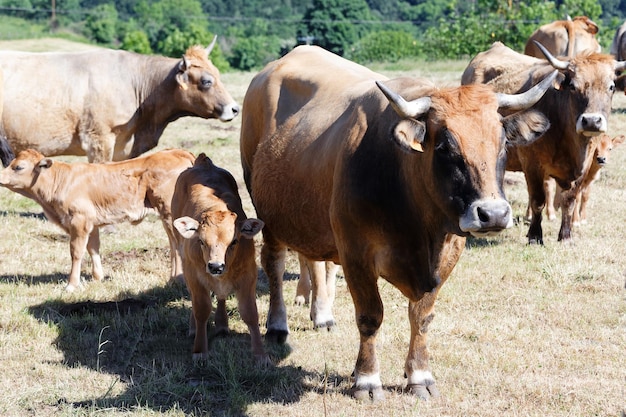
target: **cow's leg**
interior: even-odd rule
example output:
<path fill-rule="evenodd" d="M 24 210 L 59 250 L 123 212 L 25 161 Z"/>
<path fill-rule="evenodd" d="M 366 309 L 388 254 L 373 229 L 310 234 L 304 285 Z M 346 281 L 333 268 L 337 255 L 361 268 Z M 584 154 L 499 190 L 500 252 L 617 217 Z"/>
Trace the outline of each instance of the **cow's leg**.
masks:
<path fill-rule="evenodd" d="M 228 318 L 225 303 L 225 298 L 217 298 L 217 306 L 215 314 L 215 335 L 225 335 L 229 333 Z"/>
<path fill-rule="evenodd" d="M 176 234 L 170 221 L 162 220 L 163 226 L 168 237 L 170 249 L 170 266 L 171 268 L 169 284 L 176 283 L 184 284 L 182 261 L 182 250 L 177 241 Z"/>
<path fill-rule="evenodd" d="M 327 261 L 325 264 L 326 268 L 326 285 L 329 303 L 331 307 L 334 305 L 334 301 L 336 293 L 336 276 L 340 266 L 331 261 Z"/>
<path fill-rule="evenodd" d="M 360 336 L 360 346 L 354 371 L 354 384 L 351 390 L 354 397 L 360 400 L 368 400 L 371 396 L 375 401 L 384 399 L 384 393 L 380 377 L 380 371 L 376 351 L 376 338 L 383 319 L 383 306 L 377 286 L 377 277 L 375 273 L 369 270 L 360 259 L 342 259 L 345 277 L 355 306 L 355 317 Z"/>
<path fill-rule="evenodd" d="M 243 281 L 250 283 L 247 285 L 242 285 L 236 293 L 236 297 L 238 302 L 238 308 L 242 319 L 247 326 L 251 337 L 251 347 L 254 357 L 256 363 L 262 366 L 268 366 L 272 365 L 271 361 L 264 348 L 260 331 L 258 312 L 256 301 L 256 271 L 254 271 L 254 275 L 250 275 L 250 278 Z"/>
<path fill-rule="evenodd" d="M 545 206 L 547 219 L 551 221 L 556 219 L 556 214 L 555 201 L 557 192 L 557 188 L 555 180 L 549 177 L 544 180 L 544 191 L 546 198 L 546 202 Z"/>
<path fill-rule="evenodd" d="M 407 391 L 425 400 L 431 397 L 437 397 L 439 393 L 429 367 L 429 355 L 427 347 L 427 335 L 428 327 L 434 316 L 434 304 L 439 291 L 447 279 L 458 260 L 464 248 L 465 240 L 454 235 L 449 235 L 448 239 L 442 250 L 437 274 L 441 279 L 439 285 L 430 292 L 424 294 L 422 298 L 416 301 L 410 301 L 408 310 L 411 332 L 409 350 L 405 364 L 405 375 L 407 379 Z"/>
<path fill-rule="evenodd" d="M 81 145 L 87 156 L 89 162 L 99 163 L 112 161 L 113 159 L 115 144 L 115 134 L 111 133 L 103 134 L 102 133 L 98 134 L 92 132 L 80 134 L 82 144 Z M 110 130 L 106 127 L 102 128 Z"/>
<path fill-rule="evenodd" d="M 561 210 L 562 220 L 560 230 L 559 229 L 558 241 L 567 241 L 572 239 L 571 230 L 572 230 L 573 216 L 576 205 L 576 195 L 580 187 L 576 185 L 568 190 L 564 190 L 561 194 Z"/>
<path fill-rule="evenodd" d="M 577 194 L 576 199 L 576 207 L 574 211 L 574 219 L 573 217 L 574 225 L 576 226 L 587 223 L 587 206 L 590 193 L 591 184 L 588 184 Z"/>
<path fill-rule="evenodd" d="M 539 244 L 543 245 L 543 235 L 541 223 L 542 221 L 542 211 L 545 205 L 545 193 L 543 185 L 544 177 L 542 173 L 533 171 L 525 172 L 526 176 L 527 186 L 532 213 L 532 217 L 530 221 L 529 231 L 527 235 L 529 244 Z"/>
<path fill-rule="evenodd" d="M 275 240 L 269 231 L 268 232 L 267 224 L 263 230 L 264 242 L 261 252 L 261 262 L 269 282 L 270 299 L 269 308 L 266 325 L 267 329 L 266 334 L 266 339 L 281 343 L 285 343 L 289 333 L 286 310 L 283 293 L 283 276 L 285 268 L 286 247 Z"/>
<path fill-rule="evenodd" d="M 312 296 L 310 317 L 313 322 L 316 329 L 324 327 L 330 330 L 335 324 L 334 317 L 332 311 L 334 296 L 334 287 L 333 289 L 333 298 L 329 297 L 329 289 L 327 285 L 327 275 L 326 262 L 320 261 L 315 261 L 307 260 L 307 265 L 310 271 L 312 288 Z M 334 285 L 334 278 L 332 284 Z"/>
<path fill-rule="evenodd" d="M 202 360 L 208 358 L 208 343 L 207 326 L 212 307 L 211 297 L 208 291 L 201 285 L 196 285 L 191 292 L 192 304 L 192 311 L 195 322 L 195 333 L 192 358 L 194 360 Z"/>
<path fill-rule="evenodd" d="M 95 226 L 89 236 L 89 239 L 87 243 L 87 250 L 91 258 L 92 262 L 92 275 L 94 280 L 98 281 L 102 280 L 104 276 L 102 264 L 101 259 L 99 252 L 100 246 L 100 241 L 99 228 Z"/>
<path fill-rule="evenodd" d="M 297 305 L 308 305 L 310 301 L 311 285 L 311 278 L 306 258 L 302 255 L 298 254 L 299 263 L 300 267 L 300 275 L 297 286 L 296 292 L 296 296 L 294 302 Z"/>
<path fill-rule="evenodd" d="M 68 283 L 66 287 L 66 291 L 72 292 L 81 285 L 80 282 L 80 276 L 82 259 L 84 255 L 90 232 L 86 226 L 86 222 L 78 216 L 72 219 L 72 223 L 70 226 L 70 252 L 72 261 L 72 265 Z"/>

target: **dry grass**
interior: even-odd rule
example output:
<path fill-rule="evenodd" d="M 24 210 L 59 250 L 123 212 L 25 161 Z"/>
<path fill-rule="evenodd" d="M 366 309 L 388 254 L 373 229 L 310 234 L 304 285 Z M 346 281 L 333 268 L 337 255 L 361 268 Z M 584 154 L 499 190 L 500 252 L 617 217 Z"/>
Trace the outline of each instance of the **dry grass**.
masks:
<path fill-rule="evenodd" d="M 287 346 L 267 346 L 277 366 L 267 371 L 255 368 L 249 356 L 249 335 L 236 310 L 234 300 L 229 300 L 232 334 L 212 341 L 211 361 L 198 367 L 191 364 L 191 340 L 186 334 L 190 304 L 184 288 L 166 286 L 168 266 L 167 240 L 158 219 L 153 216 L 137 226 L 120 225 L 116 233 L 102 236 L 102 250 L 106 281 L 91 282 L 89 261 L 84 262 L 85 289 L 72 295 L 62 292 L 70 266 L 68 238 L 40 215 L 42 209 L 25 198 L 0 188 L 0 300 L 0 416 L 94 415 L 337 416 L 621 416 L 626 408 L 626 308 L 625 297 L 626 253 L 626 145 L 616 149 L 592 195 L 589 224 L 575 230 L 575 244 L 557 244 L 558 222 L 545 223 L 545 247 L 526 246 L 526 226 L 520 223 L 495 239 L 471 241 L 440 296 L 429 332 L 433 371 L 443 395 L 438 401 L 422 402 L 399 392 L 405 382 L 401 375 L 408 342 L 407 302 L 390 284 L 380 280 L 386 314 L 379 343 L 382 378 L 388 393 L 386 401 L 378 404 L 358 403 L 347 395 L 359 342 L 345 280 L 339 279 L 335 312 L 338 325 L 334 332 L 312 331 L 307 308 L 288 306 L 291 333 Z M 231 170 L 239 181 L 248 214 L 254 213 L 241 179 L 238 148 L 239 120 L 231 124 L 186 118 L 169 126 L 159 147 L 183 147 L 210 155 L 218 164 Z M 462 70 L 464 63 L 446 63 L 443 75 L 436 63 L 422 64 L 409 74 L 439 77 L 448 84 Z M 510 174 L 506 192 L 519 219 L 526 208 L 526 194 L 522 177 Z M 614 99 L 614 113 L 610 121 L 612 135 L 626 132 L 626 97 L 620 93 Z M 241 102 L 251 74 L 234 73 L 223 76 L 234 96 Z M 268 306 L 267 283 L 261 277 L 257 292 L 262 325 Z M 289 258 L 286 300 L 294 299 L 297 264 Z M 105 302 L 129 300 L 113 308 Z"/>

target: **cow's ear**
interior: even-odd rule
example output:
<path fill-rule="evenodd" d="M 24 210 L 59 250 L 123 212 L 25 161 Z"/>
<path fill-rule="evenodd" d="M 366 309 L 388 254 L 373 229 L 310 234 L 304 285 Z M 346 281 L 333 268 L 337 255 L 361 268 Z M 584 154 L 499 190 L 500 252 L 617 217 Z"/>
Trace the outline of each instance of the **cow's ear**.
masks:
<path fill-rule="evenodd" d="M 178 84 L 180 88 L 184 90 L 188 90 L 188 70 L 190 66 L 189 60 L 184 54 L 178 66 L 178 72 L 175 77 Z"/>
<path fill-rule="evenodd" d="M 618 76 L 615 82 L 616 86 L 616 89 L 620 91 L 624 91 L 624 92 L 626 96 L 626 74 Z"/>
<path fill-rule="evenodd" d="M 527 110 L 518 112 L 504 118 L 503 123 L 506 138 L 509 144 L 522 146 L 531 144 L 542 136 L 550 128 L 550 123 L 547 117 L 541 112 L 534 110 Z"/>
<path fill-rule="evenodd" d="M 242 223 L 241 230 L 241 234 L 246 238 L 252 239 L 255 235 L 259 233 L 264 226 L 264 222 L 258 219 L 254 218 L 248 218 Z"/>
<path fill-rule="evenodd" d="M 619 144 L 623 143 L 626 138 L 626 136 L 622 135 L 615 136 L 612 140 L 613 145 L 615 146 Z"/>
<path fill-rule="evenodd" d="M 53 164 L 53 160 L 49 158 L 44 158 L 38 163 L 38 167 L 43 169 L 44 168 L 50 168 Z"/>
<path fill-rule="evenodd" d="M 410 119 L 402 119 L 396 126 L 393 131 L 393 137 L 395 142 L 403 149 L 410 152 L 424 152 L 423 145 L 426 129 L 424 123 Z"/>
<path fill-rule="evenodd" d="M 552 84 L 554 89 L 557 90 L 562 90 L 564 87 L 563 83 L 564 84 L 566 80 L 566 75 L 560 72 L 559 72 L 554 80 L 553 84 Z"/>
<path fill-rule="evenodd" d="M 182 237 L 189 239 L 197 235 L 197 231 L 199 226 L 199 222 L 192 218 L 186 216 L 184 217 L 178 218 L 174 220 L 173 224 Z"/>

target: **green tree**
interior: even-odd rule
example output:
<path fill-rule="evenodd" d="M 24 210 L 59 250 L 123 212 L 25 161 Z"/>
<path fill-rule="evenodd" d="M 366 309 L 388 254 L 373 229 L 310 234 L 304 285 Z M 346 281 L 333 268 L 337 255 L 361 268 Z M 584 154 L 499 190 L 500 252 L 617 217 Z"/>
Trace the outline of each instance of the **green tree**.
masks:
<path fill-rule="evenodd" d="M 302 24 L 298 31 L 298 37 L 313 37 L 313 43 L 321 46 L 328 50 L 341 55 L 362 36 L 369 31 L 367 26 L 372 23 L 373 18 L 365 0 L 313 0 L 312 4 L 306 11 L 303 17 Z"/>
<path fill-rule="evenodd" d="M 111 4 L 102 4 L 94 7 L 90 12 L 85 23 L 85 27 L 88 32 L 88 36 L 97 42 L 106 44 L 111 43 L 114 41 L 116 34 L 116 26 L 118 19 L 118 14 L 114 4 L 110 3 Z"/>
<path fill-rule="evenodd" d="M 281 46 L 279 39 L 274 36 L 252 36 L 250 37 L 242 37 L 238 39 L 236 43 L 232 48 L 231 54 L 228 60 L 230 65 L 241 70 L 248 70 L 257 69 L 263 66 L 269 62 L 279 57 Z"/>
<path fill-rule="evenodd" d="M 420 55 L 421 51 L 420 44 L 408 33 L 404 31 L 376 31 L 366 35 L 356 44 L 354 48 L 346 57 L 360 63 L 377 62 L 395 62 L 402 58 L 415 57 Z"/>
<path fill-rule="evenodd" d="M 144 54 L 148 54 L 152 53 L 152 51 L 148 37 L 145 32 L 137 29 L 126 32 L 122 40 L 121 49 L 135 52 Z"/>

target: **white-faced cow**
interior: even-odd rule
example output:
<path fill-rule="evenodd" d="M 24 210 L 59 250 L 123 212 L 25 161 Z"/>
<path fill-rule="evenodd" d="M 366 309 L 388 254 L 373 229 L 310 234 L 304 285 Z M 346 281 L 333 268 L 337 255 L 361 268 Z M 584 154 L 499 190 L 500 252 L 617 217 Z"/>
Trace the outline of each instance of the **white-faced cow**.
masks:
<path fill-rule="evenodd" d="M 555 68 L 560 71 L 555 89 L 550 89 L 533 108 L 545 114 L 550 119 L 550 128 L 539 140 L 528 146 L 512 146 L 508 148 L 507 170 L 523 171 L 526 179 L 532 213 L 528 236 L 529 243 L 543 244 L 542 211 L 546 203 L 544 180 L 552 176 L 564 191 L 562 206 L 562 224 L 558 237 L 558 241 L 571 239 L 572 217 L 577 189 L 576 182 L 584 173 L 584 166 L 591 138 L 607 131 L 612 99 L 617 84 L 624 82 L 615 75 L 625 68 L 625 62 L 616 62 L 611 55 L 595 53 L 582 53 L 566 61 L 557 59 L 541 46 L 547 59 L 539 59 L 518 53 L 497 41 L 486 51 L 474 57 L 462 75 L 462 85 L 482 83 L 493 86 L 496 91 L 503 93 L 518 93 L 524 91 Z"/>
<path fill-rule="evenodd" d="M 596 38 L 598 31 L 598 25 L 586 16 L 578 16 L 573 19 L 556 21 L 542 26 L 532 34 L 526 44 L 524 54 L 544 59 L 544 55 L 535 42 L 538 42 L 554 55 L 559 56 L 573 57 L 583 52 L 601 52 L 601 48 Z"/>
<path fill-rule="evenodd" d="M 31 53 L 7 51 L 0 52 L 0 66 L 4 72 L 4 113 L 2 119 L 4 133 L 15 153 L 30 147 L 47 156 L 64 155 L 86 155 L 91 163 L 122 160 L 138 156 L 156 146 L 161 135 L 169 123 L 183 116 L 193 116 L 231 121 L 238 113 L 239 108 L 220 80 L 220 73 L 207 57 L 216 40 L 207 48 L 196 46 L 190 47 L 181 59 L 142 55 L 127 51 L 102 49 L 71 53 Z"/>
<path fill-rule="evenodd" d="M 174 225 L 179 233 L 179 245 L 182 251 L 184 278 L 191 295 L 192 303 L 192 316 L 190 322 L 190 334 L 195 334 L 193 359 L 206 359 L 208 352 L 207 325 L 212 308 L 211 291 L 215 294 L 217 301 L 215 316 L 216 333 L 228 332 L 228 317 L 225 303 L 228 296 L 235 292 L 241 317 L 248 327 L 251 337 L 252 350 L 256 360 L 265 366 L 271 363 L 264 349 L 259 327 L 256 294 L 257 270 L 253 237 L 262 229 L 263 222 L 254 218 L 247 218 L 243 210 L 236 182 L 229 172 L 214 165 L 205 154 L 200 154 L 192 167 L 183 172 L 177 181 L 172 201 L 172 214 L 175 219 Z"/>
<path fill-rule="evenodd" d="M 99 250 L 100 244 L 99 227 L 128 221 L 133 224 L 139 223 L 151 212 L 157 211 L 169 238 L 171 262 L 171 279 L 182 278 L 182 266 L 172 222 L 170 206 L 176 180 L 179 174 L 193 164 L 194 156 L 186 150 L 163 150 L 150 155 L 119 162 L 105 163 L 67 163 L 50 159 L 34 150 L 21 151 L 8 167 L 0 172 L 0 185 L 36 201 L 42 208 L 47 218 L 59 226 L 70 235 L 71 271 L 66 289 L 71 292 L 80 286 L 81 263 L 86 248 L 92 260 L 92 276 L 94 280 L 102 280 L 103 272 Z"/>
<path fill-rule="evenodd" d="M 496 95 L 490 87 L 480 85 L 441 89 L 426 81 L 409 78 L 389 79 L 315 46 L 299 46 L 284 57 L 267 65 L 252 81 L 245 95 L 240 145 L 244 177 L 258 215 L 265 223 L 261 261 L 270 283 L 270 303 L 266 337 L 283 343 L 289 333 L 282 289 L 285 251 L 288 246 L 313 261 L 329 260 L 341 265 L 355 306 L 360 342 L 353 393 L 358 398 L 384 398 L 376 350 L 376 338 L 383 319 L 383 307 L 377 286 L 379 276 L 393 284 L 409 299 L 410 345 L 405 367 L 409 390 L 423 398 L 437 392 L 428 364 L 425 333 L 432 316 L 436 295 L 454 267 L 464 247 L 466 236 L 490 236 L 512 225 L 511 209 L 502 191 L 507 139 L 529 143 L 549 128 L 546 118 L 536 111 L 520 111 L 502 119 L 497 109 L 505 108 L 524 109 L 537 101 L 554 80 L 554 74 L 529 95 Z"/>

